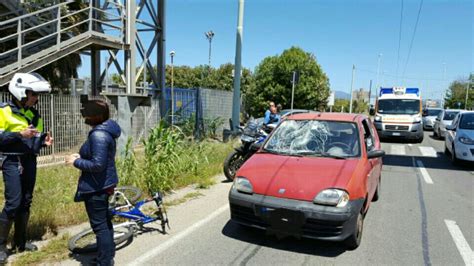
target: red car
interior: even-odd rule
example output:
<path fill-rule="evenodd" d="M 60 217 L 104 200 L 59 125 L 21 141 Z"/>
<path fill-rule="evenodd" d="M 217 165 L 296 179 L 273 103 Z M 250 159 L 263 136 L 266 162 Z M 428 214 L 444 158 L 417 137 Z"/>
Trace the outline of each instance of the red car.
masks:
<path fill-rule="evenodd" d="M 380 142 L 374 126 L 367 116 L 356 114 L 324 113 L 295 114 L 281 122 L 258 151 L 237 171 L 235 180 L 229 194 L 229 198 L 232 220 L 243 225 L 264 229 L 279 236 L 291 236 L 311 238 L 332 241 L 344 241 L 348 248 L 353 249 L 358 247 L 361 240 L 364 218 L 372 201 L 378 200 L 384 151 L 380 150 Z"/>

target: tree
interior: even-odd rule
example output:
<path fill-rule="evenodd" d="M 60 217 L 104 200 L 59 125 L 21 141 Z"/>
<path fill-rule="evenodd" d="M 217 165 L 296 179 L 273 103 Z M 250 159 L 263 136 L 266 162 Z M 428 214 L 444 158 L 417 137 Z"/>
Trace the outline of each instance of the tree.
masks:
<path fill-rule="evenodd" d="M 267 107 L 268 101 L 273 101 L 278 104 L 282 104 L 283 108 L 290 108 L 291 104 L 292 83 L 291 83 L 293 71 L 299 71 L 300 75 L 299 82 L 295 87 L 294 98 L 294 108 L 299 108 L 317 110 L 324 110 L 327 104 L 327 99 L 329 96 L 329 82 L 328 78 L 316 60 L 315 56 L 297 47 L 293 47 L 286 50 L 280 55 L 272 56 L 264 58 L 260 64 L 256 68 L 254 76 L 255 82 L 243 91 L 245 94 L 244 102 L 248 113 L 254 116 L 260 116 Z"/>
<path fill-rule="evenodd" d="M 344 99 L 335 99 L 334 105 L 332 109 L 333 112 L 339 112 L 343 111 L 344 112 L 348 112 L 349 110 L 349 106 L 350 100 Z"/>
<path fill-rule="evenodd" d="M 444 99 L 445 103 L 443 108 L 447 108 L 458 109 L 456 108 L 465 109 L 472 109 L 474 101 L 474 93 L 472 89 L 474 82 L 474 74 L 470 74 L 469 81 L 470 79 L 470 90 L 468 96 L 467 106 L 465 106 L 466 94 L 466 90 L 468 86 L 468 82 L 464 79 L 460 79 L 456 80 L 451 83 Z"/>
<path fill-rule="evenodd" d="M 366 102 L 362 100 L 361 101 L 353 100 L 353 108 L 352 112 L 355 113 L 367 113 L 369 108 L 369 104 Z"/>
<path fill-rule="evenodd" d="M 200 65 L 195 67 L 185 66 L 173 66 L 173 84 L 175 88 L 205 88 L 230 91 L 233 90 L 233 72 L 234 66 L 230 63 L 226 63 L 216 69 L 212 68 L 209 69 L 207 65 Z M 242 72 L 241 87 L 244 92 L 248 87 L 252 86 L 253 81 L 252 72 L 248 69 L 244 68 Z M 165 83 L 166 87 L 171 87 L 171 65 L 166 65 L 166 72 Z M 125 85 L 118 74 L 111 74 L 112 80 L 115 84 Z M 147 82 L 152 83 L 151 75 L 147 75 Z M 139 78 L 139 82 L 143 81 L 143 71 Z M 155 72 L 156 70 L 156 66 L 154 66 Z"/>

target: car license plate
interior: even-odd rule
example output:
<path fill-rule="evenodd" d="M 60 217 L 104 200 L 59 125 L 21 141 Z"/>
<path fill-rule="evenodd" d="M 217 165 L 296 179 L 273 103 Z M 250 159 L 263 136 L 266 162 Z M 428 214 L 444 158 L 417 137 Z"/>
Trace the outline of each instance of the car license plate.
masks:
<path fill-rule="evenodd" d="M 402 135 L 398 132 L 392 132 L 392 135 L 395 136 L 399 136 Z"/>

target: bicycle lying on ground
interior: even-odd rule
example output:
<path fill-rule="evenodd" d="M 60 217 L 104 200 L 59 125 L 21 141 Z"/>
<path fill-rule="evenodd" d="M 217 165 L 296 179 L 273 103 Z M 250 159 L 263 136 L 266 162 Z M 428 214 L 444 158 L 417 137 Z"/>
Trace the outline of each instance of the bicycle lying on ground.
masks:
<path fill-rule="evenodd" d="M 112 225 L 114 230 L 114 240 L 116 247 L 126 241 L 130 240 L 133 235 L 139 231 L 144 231 L 144 225 L 157 221 L 161 222 L 161 232 L 166 235 L 166 225 L 169 229 L 169 223 L 166 211 L 163 205 L 163 195 L 159 192 L 154 193 L 153 197 L 137 202 L 143 193 L 137 188 L 129 186 L 116 187 L 114 193 L 110 198 L 109 207 L 114 218 L 124 219 L 128 221 Z M 71 252 L 79 254 L 82 253 L 88 253 L 97 251 L 96 237 L 92 229 L 87 229 L 71 237 L 68 247 Z M 156 203 L 156 210 L 150 215 L 143 213 L 141 209 L 146 204 L 153 201 Z"/>

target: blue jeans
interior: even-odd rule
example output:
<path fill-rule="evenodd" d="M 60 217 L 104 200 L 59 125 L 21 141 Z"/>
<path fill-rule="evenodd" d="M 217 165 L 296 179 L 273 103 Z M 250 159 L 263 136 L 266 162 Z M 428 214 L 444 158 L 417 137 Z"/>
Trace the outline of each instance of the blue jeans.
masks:
<path fill-rule="evenodd" d="M 90 222 L 90 224 L 96 236 L 98 250 L 97 265 L 112 265 L 113 260 L 115 253 L 115 244 L 113 240 L 113 227 L 111 221 L 111 214 L 108 207 L 109 194 L 102 192 L 98 192 L 85 196 L 85 206 Z"/>

